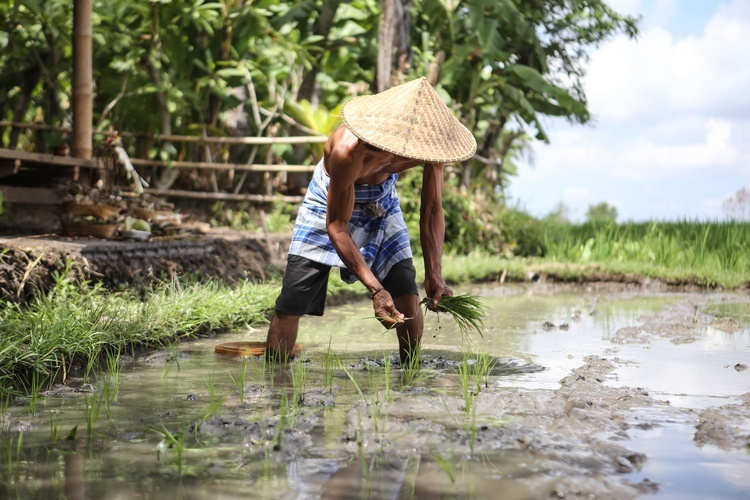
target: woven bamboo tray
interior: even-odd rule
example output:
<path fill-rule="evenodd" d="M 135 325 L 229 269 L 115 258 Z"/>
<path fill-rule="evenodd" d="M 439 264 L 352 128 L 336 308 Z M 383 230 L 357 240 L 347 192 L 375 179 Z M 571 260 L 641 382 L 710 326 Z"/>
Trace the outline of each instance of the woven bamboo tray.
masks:
<path fill-rule="evenodd" d="M 216 345 L 215 352 L 220 354 L 249 357 L 250 356 L 264 356 L 266 349 L 266 342 L 225 342 Z M 295 344 L 292 350 L 290 357 L 298 356 L 301 351 L 303 346 L 300 344 Z"/>

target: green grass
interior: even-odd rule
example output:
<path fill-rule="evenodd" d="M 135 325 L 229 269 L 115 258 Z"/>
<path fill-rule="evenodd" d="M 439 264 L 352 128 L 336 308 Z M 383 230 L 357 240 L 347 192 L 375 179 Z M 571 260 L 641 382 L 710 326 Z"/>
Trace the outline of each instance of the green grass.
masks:
<path fill-rule="evenodd" d="M 64 364 L 71 366 L 74 360 L 85 367 L 98 359 L 100 354 L 114 350 L 125 352 L 127 348 L 164 346 L 202 333 L 229 330 L 252 324 L 264 324 L 278 292 L 278 284 L 258 285 L 246 281 L 233 287 L 212 282 L 201 284 L 166 284 L 147 291 L 142 298 L 132 294 L 107 292 L 100 286 L 76 286 L 59 279 L 57 286 L 48 295 L 40 295 L 25 307 L 0 302 L 0 385 L 10 385 L 17 380 L 31 381 L 35 373 L 42 378 L 53 378 Z M 106 359 L 101 359 L 100 364 L 106 368 Z"/>
<path fill-rule="evenodd" d="M 591 224 L 558 227 L 545 235 L 546 261 L 561 262 L 588 266 L 597 262 L 601 270 L 623 273 L 636 273 L 670 282 L 689 282 L 705 286 L 719 286 L 731 288 L 750 282 L 750 224 L 737 222 L 710 222 L 683 221 L 679 222 L 653 222 L 597 225 Z"/>
<path fill-rule="evenodd" d="M 52 291 L 38 296 L 24 306 L 0 301 L 0 387 L 34 394 L 33 386 L 41 387 L 72 368 L 91 370 L 107 369 L 107 353 L 133 351 L 137 349 L 170 345 L 182 339 L 206 333 L 226 331 L 266 323 L 281 284 L 277 281 L 261 284 L 244 281 L 232 286 L 215 282 L 201 283 L 171 282 L 140 292 L 110 292 L 97 285 L 75 285 L 69 274 L 61 272 Z M 530 274 L 546 274 L 549 280 L 567 281 L 656 279 L 673 284 L 692 284 L 705 287 L 735 288 L 750 285 L 750 224 L 730 222 L 637 223 L 604 225 L 549 226 L 544 236 L 545 258 L 508 258 L 475 252 L 468 256 L 446 256 L 443 260 L 443 277 L 451 284 L 491 281 L 527 281 Z M 362 284 L 345 285 L 334 271 L 329 282 L 329 297 L 367 296 Z M 423 261 L 416 257 L 417 279 L 421 284 L 424 279 Z M 405 369 L 412 376 L 420 371 Z"/>

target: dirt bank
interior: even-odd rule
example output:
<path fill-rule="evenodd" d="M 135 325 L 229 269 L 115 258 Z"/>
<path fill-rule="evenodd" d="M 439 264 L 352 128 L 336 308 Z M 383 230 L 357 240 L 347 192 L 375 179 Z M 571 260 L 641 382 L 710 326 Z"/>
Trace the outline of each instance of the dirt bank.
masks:
<path fill-rule="evenodd" d="M 159 238 L 146 242 L 102 240 L 91 238 L 39 237 L 0 238 L 0 299 L 11 302 L 25 303 L 35 292 L 48 290 L 57 276 L 67 271 L 71 280 L 99 282 L 114 290 L 142 287 L 158 279 L 169 279 L 178 275 L 195 277 L 201 279 L 216 279 L 231 283 L 246 278 L 261 280 L 271 277 L 283 263 L 289 237 L 284 235 L 274 235 L 268 238 L 253 233 L 216 229 L 206 235 L 175 238 Z"/>

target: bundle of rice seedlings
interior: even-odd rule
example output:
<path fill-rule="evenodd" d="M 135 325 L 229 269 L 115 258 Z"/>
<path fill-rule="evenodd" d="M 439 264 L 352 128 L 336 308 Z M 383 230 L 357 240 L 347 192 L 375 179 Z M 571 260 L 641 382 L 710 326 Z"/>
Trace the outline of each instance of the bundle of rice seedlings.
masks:
<path fill-rule="evenodd" d="M 453 318 L 462 334 L 467 334 L 474 329 L 483 338 L 484 325 L 483 320 L 486 313 L 486 306 L 475 296 L 468 294 L 454 296 L 443 296 L 435 309 L 431 307 L 431 299 L 428 297 L 422 301 L 426 308 L 434 311 L 438 313 L 443 312 L 447 313 Z"/>

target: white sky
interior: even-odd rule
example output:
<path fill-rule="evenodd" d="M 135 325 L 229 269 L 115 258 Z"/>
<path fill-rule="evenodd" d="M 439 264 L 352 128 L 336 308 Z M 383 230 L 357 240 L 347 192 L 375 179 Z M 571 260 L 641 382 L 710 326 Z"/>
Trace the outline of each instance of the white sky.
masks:
<path fill-rule="evenodd" d="M 722 201 L 743 187 L 750 188 L 750 0 L 609 0 L 618 11 L 643 15 L 640 37 L 634 41 L 623 36 L 612 39 L 591 52 L 585 84 L 594 124 L 583 126 L 551 119 L 544 122 L 552 144 L 534 143 L 531 161 L 521 162 L 518 177 L 512 178 L 509 193 L 513 201 L 537 216 L 547 215 L 561 200 L 569 207 L 574 220 L 582 222 L 589 205 L 605 201 L 617 207 L 620 221 L 700 219 L 722 219 Z"/>

